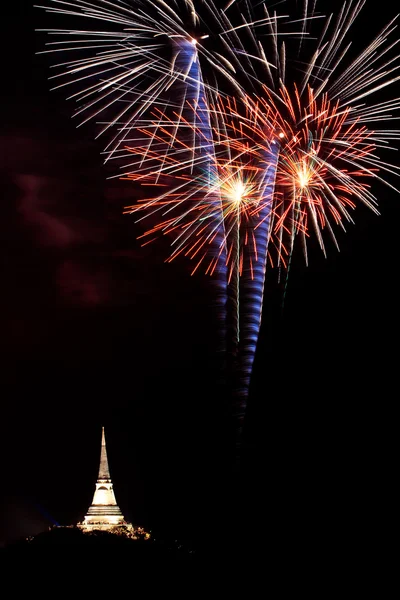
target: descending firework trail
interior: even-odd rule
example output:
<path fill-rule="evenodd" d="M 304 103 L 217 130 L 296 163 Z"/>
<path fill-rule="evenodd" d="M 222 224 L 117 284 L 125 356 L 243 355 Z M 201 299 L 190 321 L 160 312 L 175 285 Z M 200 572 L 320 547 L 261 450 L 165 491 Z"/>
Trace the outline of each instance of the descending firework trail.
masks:
<path fill-rule="evenodd" d="M 239 321 L 240 331 L 239 351 L 237 359 L 235 390 L 235 415 L 238 428 L 238 440 L 240 440 L 248 399 L 251 376 L 259 334 L 262 312 L 268 248 L 274 199 L 275 183 L 279 153 L 279 143 L 271 143 L 265 154 L 265 160 L 267 165 L 262 174 L 262 193 L 256 221 L 254 225 L 254 216 L 247 224 L 247 228 L 251 229 L 255 238 L 256 250 L 256 260 L 247 260 L 247 266 L 243 270 L 239 286 L 241 312 Z M 245 250 L 252 252 L 251 248 L 248 244 Z M 243 235 L 247 236 L 246 227 Z"/>
<path fill-rule="evenodd" d="M 207 233 L 205 240 L 208 258 L 208 267 L 210 274 L 214 275 L 212 282 L 215 292 L 215 302 L 219 319 L 222 326 L 223 349 L 225 350 L 225 337 L 227 293 L 227 277 L 225 235 L 221 201 L 218 189 L 211 190 L 213 170 L 215 169 L 215 158 L 209 114 L 196 44 L 193 40 L 179 39 L 174 42 L 176 55 L 175 68 L 178 72 L 183 72 L 183 79 L 186 84 L 184 88 L 184 100 L 181 104 L 180 118 L 191 125 L 186 129 L 188 140 L 187 160 L 194 180 L 200 167 L 208 193 L 207 199 L 209 207 L 208 217 L 215 224 Z M 194 156 L 201 166 L 194 164 Z M 185 161 L 185 157 L 181 155 L 181 162 Z M 192 154 L 193 160 L 189 159 Z"/>

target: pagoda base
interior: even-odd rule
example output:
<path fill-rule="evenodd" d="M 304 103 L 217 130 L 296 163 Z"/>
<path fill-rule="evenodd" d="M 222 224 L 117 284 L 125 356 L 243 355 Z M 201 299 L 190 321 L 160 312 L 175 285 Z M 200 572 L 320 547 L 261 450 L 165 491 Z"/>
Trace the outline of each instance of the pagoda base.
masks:
<path fill-rule="evenodd" d="M 84 521 L 77 524 L 78 528 L 84 531 L 96 531 L 94 530 L 103 531 L 112 531 L 116 529 L 121 528 L 125 529 L 128 531 L 133 531 L 133 525 L 125 521 L 112 522 L 108 521 L 96 521 Z"/>
<path fill-rule="evenodd" d="M 141 527 L 132 526 L 134 524 L 124 521 L 120 522 L 117 524 L 105 523 L 104 521 L 92 522 L 84 522 L 78 523 L 76 526 L 85 533 L 89 533 L 99 531 L 105 531 L 111 533 L 128 537 L 134 539 L 143 539 L 148 540 L 151 536 L 151 534 L 147 532 Z"/>

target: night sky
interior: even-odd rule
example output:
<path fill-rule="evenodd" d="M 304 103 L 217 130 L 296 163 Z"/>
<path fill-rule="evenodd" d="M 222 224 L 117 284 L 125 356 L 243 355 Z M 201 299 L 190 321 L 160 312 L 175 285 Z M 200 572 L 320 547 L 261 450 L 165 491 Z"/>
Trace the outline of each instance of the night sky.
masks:
<path fill-rule="evenodd" d="M 232 468 L 232 452 L 212 290 L 206 276 L 189 277 L 190 267 L 184 260 L 164 265 L 168 252 L 167 241 L 140 248 L 137 226 L 121 209 L 135 199 L 134 184 L 113 179 L 101 160 L 102 139 L 96 141 L 90 125 L 76 129 L 71 109 L 62 92 L 49 92 L 49 57 L 36 55 L 46 40 L 33 30 L 42 26 L 43 12 L 19 0 L 6 7 L 11 13 L 5 27 L 6 55 L 2 63 L 3 79 L 0 177 L 2 182 L 1 255 L 1 454 L 4 509 L 1 514 L 0 542 L 41 531 L 53 523 L 68 524 L 81 520 L 90 504 L 97 475 L 102 424 L 106 429 L 110 467 L 118 503 L 128 519 L 159 534 L 200 543 L 217 530 L 222 537 L 236 530 L 267 530 L 334 535 L 336 527 L 368 537 L 373 529 L 388 526 L 386 508 L 392 504 L 397 467 L 395 463 L 399 320 L 398 315 L 398 195 L 375 184 L 381 217 L 359 206 L 346 234 L 339 235 L 340 254 L 328 242 L 328 258 L 324 258 L 316 246 L 310 250 L 310 265 L 306 268 L 300 255 L 294 259 L 282 308 L 283 288 L 274 270 L 267 274 L 264 314 L 251 391 L 243 464 L 239 473 Z M 380 0 L 378 14 L 375 2 L 367 2 L 363 20 L 353 29 L 354 44 L 372 38 L 394 14 L 389 1 Z"/>

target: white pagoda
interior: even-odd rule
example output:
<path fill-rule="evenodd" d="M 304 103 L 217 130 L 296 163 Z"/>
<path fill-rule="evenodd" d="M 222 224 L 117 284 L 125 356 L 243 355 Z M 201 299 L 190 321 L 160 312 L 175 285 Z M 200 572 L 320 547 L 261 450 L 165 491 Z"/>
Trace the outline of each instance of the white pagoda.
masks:
<path fill-rule="evenodd" d="M 102 427 L 102 433 L 101 450 L 99 471 L 92 503 L 87 512 L 82 523 L 78 523 L 78 527 L 84 531 L 101 530 L 109 531 L 119 527 L 123 527 L 129 530 L 133 530 L 132 524 L 126 522 L 122 513 L 116 501 L 109 469 L 106 446 L 104 427 Z"/>

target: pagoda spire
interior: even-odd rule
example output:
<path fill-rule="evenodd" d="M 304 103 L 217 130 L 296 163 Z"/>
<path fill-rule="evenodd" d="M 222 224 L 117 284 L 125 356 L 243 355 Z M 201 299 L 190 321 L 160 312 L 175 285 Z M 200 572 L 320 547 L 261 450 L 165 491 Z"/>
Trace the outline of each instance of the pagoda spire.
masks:
<path fill-rule="evenodd" d="M 102 428 L 102 437 L 101 448 L 100 463 L 98 476 L 98 480 L 111 480 L 109 469 L 107 453 L 106 446 L 104 426 Z"/>

